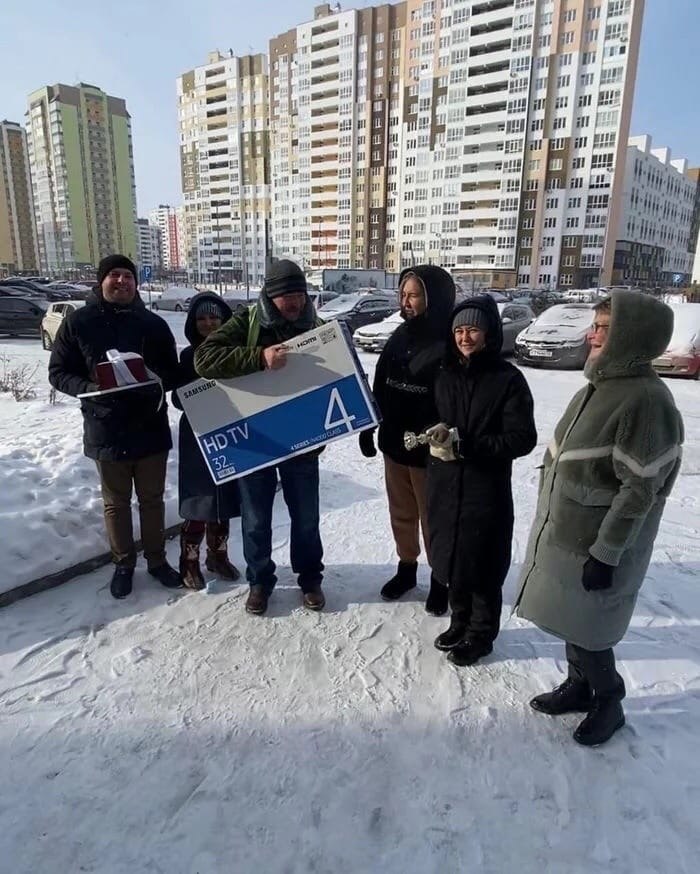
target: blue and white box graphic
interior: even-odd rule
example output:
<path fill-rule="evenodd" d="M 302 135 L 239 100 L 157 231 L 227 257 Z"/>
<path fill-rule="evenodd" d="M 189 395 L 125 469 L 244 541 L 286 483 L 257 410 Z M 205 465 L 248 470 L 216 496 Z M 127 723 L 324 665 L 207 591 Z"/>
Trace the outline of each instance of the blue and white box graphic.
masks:
<path fill-rule="evenodd" d="M 285 367 L 274 371 L 267 370 L 234 379 L 217 381 L 200 379 L 179 389 L 178 394 L 213 479 L 218 485 L 378 425 L 378 416 L 374 401 L 359 363 L 346 333 L 337 322 L 330 322 L 287 342 L 288 355 Z"/>

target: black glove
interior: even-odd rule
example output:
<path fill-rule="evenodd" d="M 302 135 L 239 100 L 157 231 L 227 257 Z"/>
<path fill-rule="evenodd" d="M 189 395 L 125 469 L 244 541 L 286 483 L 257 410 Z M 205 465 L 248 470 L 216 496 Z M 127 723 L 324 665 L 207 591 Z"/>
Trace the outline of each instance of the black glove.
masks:
<path fill-rule="evenodd" d="M 374 429 L 362 431 L 359 436 L 359 444 L 362 455 L 367 458 L 371 458 L 377 456 L 377 450 L 374 443 Z"/>
<path fill-rule="evenodd" d="M 614 567 L 601 562 L 592 556 L 589 556 L 583 567 L 582 584 L 586 591 L 606 590 L 612 587 L 613 579 Z"/>

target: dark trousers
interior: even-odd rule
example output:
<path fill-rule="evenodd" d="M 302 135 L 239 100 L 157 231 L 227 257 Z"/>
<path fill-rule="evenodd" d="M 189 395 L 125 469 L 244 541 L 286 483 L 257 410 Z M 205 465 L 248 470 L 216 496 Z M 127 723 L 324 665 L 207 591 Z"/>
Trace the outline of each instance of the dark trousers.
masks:
<path fill-rule="evenodd" d="M 495 585 L 490 589 L 477 592 L 468 590 L 454 584 L 449 587 L 449 599 L 452 615 L 452 623 L 462 625 L 466 628 L 465 639 L 473 643 L 493 643 L 499 633 L 502 604 L 502 585 Z"/>
<path fill-rule="evenodd" d="M 239 480 L 241 503 L 243 549 L 247 567 L 246 577 L 250 585 L 264 585 L 270 592 L 276 583 L 275 564 L 272 560 L 272 517 L 278 472 L 291 523 L 290 542 L 290 554 L 292 569 L 298 576 L 298 582 L 303 591 L 308 591 L 320 585 L 324 566 L 322 562 L 323 552 L 319 529 L 319 463 L 317 455 L 304 455 L 289 460 L 277 466 L 260 470 Z"/>
<path fill-rule="evenodd" d="M 138 498 L 142 544 L 145 558 L 150 571 L 166 562 L 165 546 L 164 501 L 163 501 L 168 453 L 164 452 L 134 461 L 97 461 L 97 467 L 100 475 L 105 523 L 114 563 L 121 566 L 134 568 L 136 564 L 136 551 L 134 541 L 131 504 L 133 488 Z"/>
<path fill-rule="evenodd" d="M 566 642 L 566 654 L 568 662 L 568 674 L 570 679 L 580 682 L 586 682 L 596 698 L 612 698 L 620 701 L 625 697 L 626 691 L 623 679 L 616 671 L 614 652 L 612 648 L 600 651 L 590 651 L 576 645 Z"/>
<path fill-rule="evenodd" d="M 466 628 L 465 640 L 477 644 L 494 642 L 499 632 L 502 607 L 502 589 L 511 563 L 511 532 L 504 525 L 504 532 L 485 532 L 482 542 L 474 545 L 474 550 L 469 562 L 461 562 L 461 573 L 449 583 L 449 602 L 452 615 L 452 624 L 461 625 Z"/>

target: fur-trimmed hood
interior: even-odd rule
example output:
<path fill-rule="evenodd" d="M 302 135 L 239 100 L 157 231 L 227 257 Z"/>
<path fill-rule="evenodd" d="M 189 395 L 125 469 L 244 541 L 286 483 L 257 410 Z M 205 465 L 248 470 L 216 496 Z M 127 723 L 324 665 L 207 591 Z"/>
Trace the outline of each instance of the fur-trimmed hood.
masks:
<path fill-rule="evenodd" d="M 584 371 L 586 377 L 594 384 L 605 379 L 643 375 L 651 372 L 651 362 L 665 352 L 672 337 L 674 321 L 673 311 L 666 304 L 647 294 L 624 290 L 612 291 L 611 299 L 612 303 L 610 325 L 606 346 L 596 360 L 587 362 Z"/>

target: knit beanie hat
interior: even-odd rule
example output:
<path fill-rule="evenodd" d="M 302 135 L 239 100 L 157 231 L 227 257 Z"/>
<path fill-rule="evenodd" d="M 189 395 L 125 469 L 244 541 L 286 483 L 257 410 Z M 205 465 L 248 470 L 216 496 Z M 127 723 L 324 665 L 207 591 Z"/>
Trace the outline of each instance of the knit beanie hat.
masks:
<path fill-rule="evenodd" d="M 206 298 L 195 304 L 194 313 L 194 318 L 196 319 L 202 316 L 209 315 L 217 317 L 223 321 L 225 317 L 224 309 L 219 302 L 210 298 Z"/>
<path fill-rule="evenodd" d="M 138 277 L 136 267 L 132 261 L 126 256 L 119 254 L 113 254 L 102 259 L 98 267 L 97 274 L 97 285 L 101 286 L 105 278 L 112 270 L 116 268 L 129 270 L 133 274 L 135 282 L 138 284 Z"/>
<path fill-rule="evenodd" d="M 307 293 L 307 286 L 304 274 L 300 267 L 294 261 L 283 259 L 274 263 L 268 270 L 265 280 L 264 289 L 266 296 L 270 299 L 287 294 Z"/>
<path fill-rule="evenodd" d="M 458 327 L 468 326 L 478 328 L 487 333 L 490 326 L 489 317 L 480 307 L 468 307 L 459 311 L 454 317 L 452 323 L 452 329 L 453 333 Z"/>

